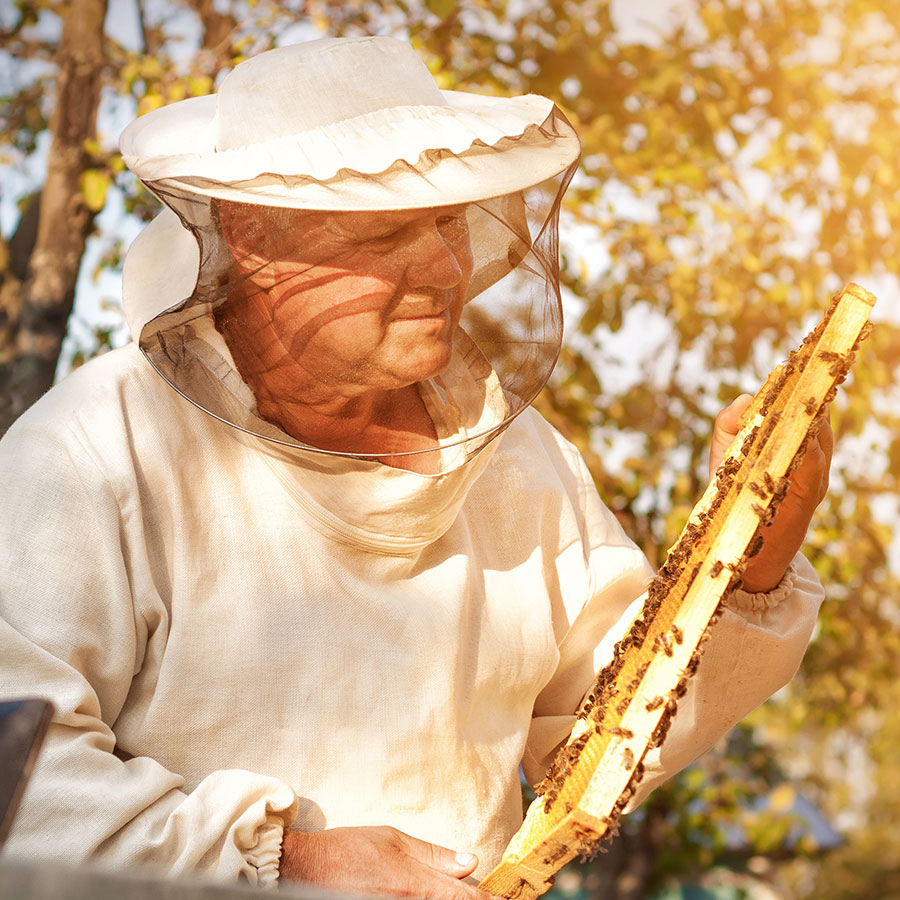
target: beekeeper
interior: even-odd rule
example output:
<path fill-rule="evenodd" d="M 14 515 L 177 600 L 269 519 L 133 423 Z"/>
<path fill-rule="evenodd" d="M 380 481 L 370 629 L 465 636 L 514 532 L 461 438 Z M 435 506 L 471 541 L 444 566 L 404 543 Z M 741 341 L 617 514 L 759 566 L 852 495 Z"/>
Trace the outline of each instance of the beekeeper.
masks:
<path fill-rule="evenodd" d="M 558 204 L 579 156 L 578 138 L 560 110 L 542 96 L 500 98 L 440 90 L 408 44 L 375 37 L 311 42 L 266 52 L 235 67 L 214 95 L 178 102 L 138 118 L 121 137 L 124 160 L 168 208 L 137 238 L 125 262 L 125 308 L 135 341 L 76 370 L 21 418 L 0 445 L 0 574 L 2 695 L 40 694 L 54 701 L 56 716 L 8 844 L 8 855 L 275 883 L 279 875 L 351 890 L 460 900 L 480 896 L 472 882 L 493 867 L 522 817 L 519 770 L 538 781 L 590 682 L 630 618 L 653 572 L 600 500 L 578 452 L 528 406 L 550 375 L 562 340 L 557 243 Z M 809 638 L 823 591 L 798 549 L 827 479 L 831 433 L 824 427 L 762 551 L 732 594 L 663 749 L 648 756 L 644 793 L 693 759 L 794 674 Z M 739 403 L 720 415 L 714 457 L 737 429 Z"/>

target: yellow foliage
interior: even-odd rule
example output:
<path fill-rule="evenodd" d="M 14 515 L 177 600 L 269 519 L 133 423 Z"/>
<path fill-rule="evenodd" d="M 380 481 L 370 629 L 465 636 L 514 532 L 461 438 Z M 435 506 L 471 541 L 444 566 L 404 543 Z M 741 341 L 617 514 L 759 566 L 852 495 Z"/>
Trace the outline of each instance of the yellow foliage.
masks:
<path fill-rule="evenodd" d="M 455 79 L 451 73 L 445 70 L 442 70 L 435 73 L 435 80 L 440 88 L 444 90 L 452 90 L 456 85 Z"/>
<path fill-rule="evenodd" d="M 161 107 L 164 103 L 164 99 L 160 93 L 149 93 L 141 97 L 138 103 L 137 111 L 139 116 Z"/>
<path fill-rule="evenodd" d="M 245 15 L 227 53 L 213 65 L 199 53 L 188 75 L 177 67 L 167 35 L 157 55 L 115 49 L 110 58 L 114 89 L 136 100 L 139 115 L 184 96 L 202 96 L 212 91 L 217 67 L 239 61 L 299 21 L 325 34 L 407 33 L 441 87 L 496 93 L 543 93 L 565 103 L 584 143 L 584 164 L 563 214 L 577 217 L 589 245 L 604 245 L 613 265 L 593 276 L 582 245 L 565 246 L 564 286 L 582 307 L 586 333 L 563 352 L 556 378 L 541 399 L 542 408 L 587 455 L 603 494 L 641 547 L 664 546 L 663 535 L 679 533 L 692 485 L 705 478 L 705 443 L 714 411 L 759 376 L 760 361 L 783 357 L 839 284 L 854 277 L 866 286 L 873 272 L 900 272 L 900 98 L 897 94 L 900 5 L 866 0 L 739 2 L 711 0 L 690 4 L 700 28 L 667 32 L 659 21 L 661 40 L 638 46 L 619 39 L 607 0 L 509 4 L 504 0 L 429 0 L 424 4 L 319 1 L 305 5 L 223 1 L 216 8 Z M 884 723 L 896 718 L 899 587 L 885 550 L 898 531 L 897 523 L 874 522 L 863 497 L 896 494 L 900 447 L 898 298 L 890 294 L 879 303 L 884 315 L 833 407 L 839 441 L 831 493 L 816 517 L 806 547 L 830 594 L 796 688 L 779 697 L 778 716 L 759 712 L 784 753 L 823 760 L 828 737 L 843 731 L 851 741 L 866 713 Z M 85 204 L 95 212 L 103 208 L 112 175 L 122 171 L 122 161 L 93 138 L 83 145 L 92 159 L 79 183 Z M 847 459 L 840 445 L 876 419 L 890 436 L 889 465 L 867 444 L 857 443 L 866 459 Z M 45 128 L 41 105 L 29 97 L 9 133 Z M 650 453 L 643 446 L 603 456 L 621 435 L 645 432 Z M 877 796 L 869 804 L 900 821 L 900 802 Z M 827 58 L 810 54 L 819 30 L 837 52 Z M 617 348 L 614 360 L 605 357 L 609 337 L 618 331 L 634 344 Z M 871 755 L 873 778 L 889 783 L 888 763 Z M 789 786 L 770 797 L 773 810 L 789 809 Z M 840 808 L 838 780 L 822 790 Z M 635 327 L 636 312 L 654 321 L 654 330 Z M 873 726 L 870 756 L 880 732 Z M 627 368 L 624 387 L 614 376 Z M 646 489 L 673 483 L 672 491 Z"/>
<path fill-rule="evenodd" d="M 200 76 L 192 76 L 188 78 L 188 89 L 191 96 L 201 96 L 209 94 L 212 90 L 214 85 L 212 78 L 206 75 Z"/>
<path fill-rule="evenodd" d="M 762 271 L 762 262 L 758 257 L 750 253 L 746 253 L 741 260 L 741 264 L 746 271 L 753 273 L 757 273 Z"/>
<path fill-rule="evenodd" d="M 85 204 L 92 212 L 99 212 L 105 205 L 107 189 L 110 182 L 109 175 L 95 169 L 87 169 L 82 174 L 80 183 L 82 196 Z"/>
<path fill-rule="evenodd" d="M 796 801 L 797 793 L 794 787 L 789 783 L 782 783 L 777 786 L 770 792 L 768 806 L 772 812 L 783 814 L 790 811 Z"/>

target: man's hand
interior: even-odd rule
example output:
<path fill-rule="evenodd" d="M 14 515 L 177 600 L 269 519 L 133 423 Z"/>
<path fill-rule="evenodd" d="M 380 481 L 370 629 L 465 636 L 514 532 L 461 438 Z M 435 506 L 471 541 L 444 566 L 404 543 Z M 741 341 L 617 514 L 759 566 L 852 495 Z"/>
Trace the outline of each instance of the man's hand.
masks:
<path fill-rule="evenodd" d="M 471 874 L 477 866 L 477 858 L 469 853 L 458 854 L 445 848 L 419 840 L 391 827 L 344 827 L 309 833 L 287 831 L 284 836 L 280 872 L 280 879 L 308 882 L 351 893 L 414 897 L 424 900 L 488 900 L 489 895 L 460 880 Z"/>
<path fill-rule="evenodd" d="M 751 559 L 742 577 L 742 589 L 751 592 L 763 592 L 771 590 L 778 585 L 791 561 L 803 542 L 814 511 L 827 492 L 830 465 L 833 448 L 833 436 L 826 409 L 818 420 L 818 432 L 810 440 L 801 464 L 792 474 L 790 488 L 777 510 L 773 524 L 762 529 L 764 544 L 758 555 Z M 710 475 L 711 479 L 739 429 L 741 417 L 753 399 L 749 394 L 742 394 L 717 416 L 710 451 Z"/>

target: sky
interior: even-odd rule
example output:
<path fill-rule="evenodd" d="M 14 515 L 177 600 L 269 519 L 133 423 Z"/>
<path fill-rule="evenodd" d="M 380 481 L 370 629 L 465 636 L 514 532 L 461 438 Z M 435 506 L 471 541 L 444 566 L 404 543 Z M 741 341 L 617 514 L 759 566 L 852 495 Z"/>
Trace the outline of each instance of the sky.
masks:
<path fill-rule="evenodd" d="M 93 328 L 100 326 L 114 328 L 114 343 L 123 344 L 128 337 L 120 312 L 121 274 L 98 266 L 108 244 L 108 237 L 90 240 L 76 291 L 76 306 L 60 366 L 60 374 L 67 370 L 73 349 L 88 342 Z M 668 343 L 666 319 L 637 306 L 627 314 L 622 329 L 602 342 L 607 383 L 619 390 L 644 377 L 650 361 L 665 355 Z M 654 44 L 664 40 L 669 28 L 697 21 L 689 0 L 612 0 L 612 14 L 622 40 Z M 37 153 L 14 170 L 0 162 L 0 231 L 8 238 L 18 218 L 17 199 L 42 181 L 47 145 L 43 140 Z M 141 42 L 136 0 L 116 0 L 110 3 L 106 30 L 126 48 L 140 50 Z M 100 115 L 100 144 L 113 148 L 121 131 L 135 116 L 134 101 L 107 93 L 103 98 Z M 125 214 L 119 192 L 110 190 L 108 202 L 97 221 L 101 235 L 116 235 L 126 247 L 140 231 L 141 225 Z M 594 275 L 613 264 L 604 246 L 596 244 L 596 233 L 581 234 L 574 222 L 562 219 L 563 240 L 590 261 Z M 895 275 L 877 279 L 867 277 L 861 282 L 880 297 L 872 320 L 900 322 L 900 286 Z M 763 133 L 744 150 L 747 197 L 765 198 L 768 188 L 763 175 L 751 165 L 755 157 L 763 152 L 766 139 Z M 620 216 L 639 218 L 655 213 L 615 182 L 607 186 L 607 198 Z M 0 94 L 15 81 L 32 77 L 37 68 L 17 65 L 0 50 Z M 172 29 L 183 36 L 182 53 L 189 56 L 198 40 L 198 25 L 194 15 L 184 8 Z M 816 216 L 797 217 L 799 253 L 815 240 Z M 305 24 L 286 29 L 279 37 L 279 43 L 289 44 L 319 36 L 314 26 Z M 59 18 L 49 13 L 42 16 L 36 30 L 49 38 L 58 33 Z M 571 326 L 581 313 L 577 299 L 564 297 L 569 338 L 576 338 Z M 843 451 L 849 459 L 866 460 L 868 435 Z M 878 514 L 888 519 L 897 518 L 897 498 L 879 500 Z M 173 6 L 164 0 L 152 0 L 144 5 L 148 19 L 160 8 L 171 14 Z M 0 25 L 12 21 L 12 0 L 0 0 Z M 823 34 L 817 51 L 825 55 L 833 51 L 827 34 Z M 618 453 L 624 459 L 632 450 L 624 440 Z M 900 571 L 900 543 L 894 550 L 894 564 Z"/>
<path fill-rule="evenodd" d="M 611 11 L 622 40 L 655 44 L 663 40 L 671 28 L 679 24 L 701 28 L 690 0 L 612 0 Z M 88 334 L 95 323 L 113 325 L 121 318 L 115 308 L 121 293 L 120 276 L 107 270 L 95 280 L 95 270 L 105 247 L 94 239 L 88 249 L 77 290 L 77 303 L 73 333 Z M 0 232 L 8 238 L 19 216 L 15 201 L 41 180 L 47 146 L 45 140 L 37 153 L 15 172 L 4 166 L 0 196 Z M 118 0 L 110 4 L 105 29 L 126 48 L 138 50 L 142 44 L 136 0 Z M 114 147 L 118 135 L 136 113 L 131 100 L 106 94 L 102 104 L 100 118 L 101 145 Z M 900 285 L 895 275 L 874 279 L 867 275 L 864 285 L 880 297 L 872 320 L 888 320 L 900 324 Z M 110 191 L 110 201 L 97 222 L 103 234 L 117 233 L 127 246 L 141 227 L 124 215 L 119 197 Z M 752 166 L 753 159 L 762 153 L 767 138 L 761 134 L 744 149 L 747 197 L 765 197 L 768 191 L 765 176 Z M 615 376 L 631 381 L 641 376 L 629 343 L 627 322 L 624 334 L 619 334 L 612 353 L 622 372 Z M 172 23 L 172 31 L 184 35 L 181 45 L 186 56 L 192 53 L 198 37 L 198 25 L 194 14 L 183 8 Z M 614 184 L 609 186 L 610 200 L 622 215 L 641 217 L 640 203 Z M 27 79 L 30 70 L 13 64 L 7 54 L 0 52 L 0 88 L 15 79 Z M 311 23 L 290 27 L 278 37 L 280 43 L 288 44 L 315 37 L 318 33 Z M 813 212 L 796 217 L 799 245 L 813 240 L 817 222 Z M 611 264 L 604 247 L 593 245 L 584 255 L 596 270 Z M 37 30 L 50 37 L 59 30 L 59 18 L 47 13 L 41 17 Z M 149 19 L 156 10 L 165 8 L 167 16 L 172 15 L 172 5 L 163 0 L 152 0 L 144 5 Z M 13 0 L 0 0 L 0 24 L 11 21 Z M 576 247 L 581 239 L 575 226 L 563 234 Z M 577 319 L 578 308 L 570 301 L 566 310 L 569 323 Z M 827 33 L 819 41 L 821 54 L 830 53 Z M 648 325 L 653 335 L 662 336 L 663 322 Z M 64 356 L 70 355 L 74 345 L 71 340 Z M 122 331 L 116 337 L 122 341 L 127 337 Z M 64 358 L 60 371 L 68 367 Z M 646 330 L 639 335 L 646 341 Z"/>

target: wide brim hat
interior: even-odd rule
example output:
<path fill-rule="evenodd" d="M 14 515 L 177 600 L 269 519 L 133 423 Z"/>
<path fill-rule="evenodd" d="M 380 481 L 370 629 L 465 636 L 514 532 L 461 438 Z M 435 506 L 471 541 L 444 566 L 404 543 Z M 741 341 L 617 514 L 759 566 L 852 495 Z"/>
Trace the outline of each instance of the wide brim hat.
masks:
<path fill-rule="evenodd" d="M 578 159 L 581 147 L 574 129 L 554 103 L 543 96 L 496 97 L 439 89 L 426 66 L 408 44 L 385 36 L 319 40 L 273 50 L 242 62 L 224 78 L 216 94 L 177 102 L 139 117 L 123 133 L 119 144 L 126 165 L 164 199 L 168 188 L 198 196 L 265 205 L 325 210 L 372 210 L 424 208 L 474 202 L 521 191 L 560 175 Z"/>

